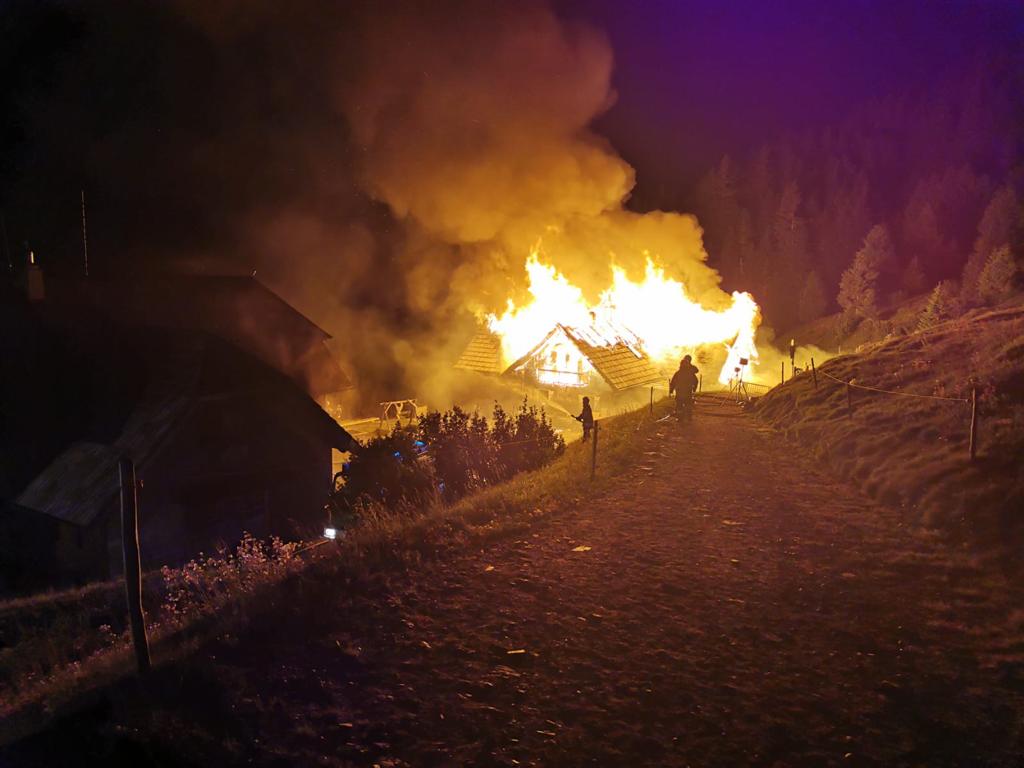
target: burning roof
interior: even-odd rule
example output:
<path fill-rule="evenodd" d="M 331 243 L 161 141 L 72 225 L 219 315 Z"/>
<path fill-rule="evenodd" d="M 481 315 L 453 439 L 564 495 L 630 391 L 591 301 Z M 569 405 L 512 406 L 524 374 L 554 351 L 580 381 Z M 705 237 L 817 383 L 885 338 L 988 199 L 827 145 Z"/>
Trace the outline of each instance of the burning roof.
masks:
<path fill-rule="evenodd" d="M 595 372 L 615 392 L 659 382 L 662 378 L 647 355 L 642 350 L 635 336 L 624 329 L 614 329 L 593 325 L 578 327 L 558 324 L 532 349 L 509 366 L 505 373 L 529 372 L 534 374 L 540 383 L 554 386 L 584 388 L 589 386 Z"/>
<path fill-rule="evenodd" d="M 457 369 L 496 375 L 502 373 L 502 356 L 501 341 L 499 337 L 491 331 L 481 328 L 473 337 L 454 366 Z"/>

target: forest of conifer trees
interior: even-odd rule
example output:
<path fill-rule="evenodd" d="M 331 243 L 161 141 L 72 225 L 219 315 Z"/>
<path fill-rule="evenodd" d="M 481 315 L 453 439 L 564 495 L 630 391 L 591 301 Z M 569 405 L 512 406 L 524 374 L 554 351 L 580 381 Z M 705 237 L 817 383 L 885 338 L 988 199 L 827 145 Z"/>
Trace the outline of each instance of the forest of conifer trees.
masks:
<path fill-rule="evenodd" d="M 1015 96 L 1021 88 L 1013 68 L 988 64 L 931 93 L 890 96 L 858 109 L 842 124 L 771 142 L 744 157 L 723 156 L 699 182 L 693 206 L 705 231 L 705 246 L 727 289 L 751 290 L 762 304 L 768 324 L 781 331 L 839 310 L 854 317 L 869 318 L 878 306 L 931 290 L 940 280 L 956 281 L 948 286 L 968 304 L 984 300 L 977 286 L 988 261 L 999 248 L 1009 248 L 993 267 L 1001 277 L 1019 271 L 1022 219 L 1019 115 Z"/>

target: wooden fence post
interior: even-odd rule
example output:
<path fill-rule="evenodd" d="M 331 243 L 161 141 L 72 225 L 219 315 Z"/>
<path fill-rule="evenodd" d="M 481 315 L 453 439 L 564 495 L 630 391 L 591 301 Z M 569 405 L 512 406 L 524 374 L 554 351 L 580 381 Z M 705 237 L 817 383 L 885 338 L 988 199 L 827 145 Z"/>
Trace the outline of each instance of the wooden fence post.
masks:
<path fill-rule="evenodd" d="M 698 376 L 698 393 L 703 391 L 702 390 L 702 383 L 703 375 L 701 372 Z"/>
<path fill-rule="evenodd" d="M 780 385 L 784 384 L 785 380 L 784 369 L 785 364 L 783 360 L 780 364 Z"/>
<path fill-rule="evenodd" d="M 971 416 L 969 446 L 969 455 L 970 461 L 974 461 L 976 457 L 977 439 L 977 426 L 978 418 L 977 405 L 976 388 L 972 388 L 971 397 Z"/>
<path fill-rule="evenodd" d="M 814 388 L 817 389 L 818 384 L 817 380 L 815 364 L 812 356 L 811 360 L 810 358 L 811 365 L 813 384 Z"/>
<path fill-rule="evenodd" d="M 654 388 L 652 385 L 650 388 L 650 407 L 649 412 L 653 417 L 653 404 Z"/>
<path fill-rule="evenodd" d="M 591 480 L 595 479 L 598 448 L 599 422 L 595 420 L 593 429 L 592 448 Z"/>
<path fill-rule="evenodd" d="M 847 418 L 852 418 L 852 387 L 850 381 L 846 381 L 846 386 L 847 412 Z"/>
<path fill-rule="evenodd" d="M 120 457 L 119 464 L 121 517 L 125 590 L 138 671 L 141 675 L 150 671 L 151 661 L 142 603 L 142 586 L 141 565 L 138 530 L 138 510 L 136 476 L 134 463 L 126 457 Z"/>

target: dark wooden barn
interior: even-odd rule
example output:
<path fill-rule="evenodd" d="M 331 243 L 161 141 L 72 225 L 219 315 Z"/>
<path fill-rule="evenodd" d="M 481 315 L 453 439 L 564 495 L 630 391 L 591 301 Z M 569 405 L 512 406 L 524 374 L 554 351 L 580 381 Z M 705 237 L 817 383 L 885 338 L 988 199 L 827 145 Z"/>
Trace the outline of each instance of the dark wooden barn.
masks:
<path fill-rule="evenodd" d="M 226 333 L 177 327 L 170 323 L 136 325 L 137 317 L 127 312 L 128 321 L 77 300 L 61 304 L 50 293 L 42 303 L 10 302 L 0 317 L 4 360 L 0 440 L 4 461 L 0 480 L 0 591 L 87 581 L 115 575 L 121 567 L 117 461 L 123 454 L 137 463 L 144 568 L 182 562 L 200 552 L 237 541 L 245 530 L 256 535 L 304 536 L 323 529 L 323 507 L 332 483 L 332 449 L 349 450 L 353 439 L 311 399 L 307 386 L 286 365 L 273 365 Z M 300 343 L 280 359 L 302 359 Z"/>

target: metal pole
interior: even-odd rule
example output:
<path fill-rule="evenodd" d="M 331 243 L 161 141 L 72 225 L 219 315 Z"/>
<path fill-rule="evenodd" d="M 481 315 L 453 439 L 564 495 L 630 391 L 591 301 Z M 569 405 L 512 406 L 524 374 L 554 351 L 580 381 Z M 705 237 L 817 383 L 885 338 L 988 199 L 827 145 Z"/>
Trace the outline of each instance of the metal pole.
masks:
<path fill-rule="evenodd" d="M 0 214 L 0 227 L 2 231 L 4 243 L 4 247 L 8 271 L 13 272 L 14 268 L 10 252 L 5 217 Z"/>
<path fill-rule="evenodd" d="M 974 461 L 976 457 L 977 439 L 977 423 L 978 419 L 977 406 L 976 388 L 972 388 L 971 397 L 971 421 L 970 426 L 969 455 L 970 461 Z"/>
<path fill-rule="evenodd" d="M 81 192 L 81 205 L 82 227 L 83 248 L 84 268 L 84 274 L 87 278 L 89 275 L 89 265 L 87 243 L 86 211 L 86 207 L 84 189 Z"/>
<path fill-rule="evenodd" d="M 814 388 L 817 389 L 818 384 L 817 380 L 815 364 L 812 356 L 810 360 L 811 364 L 812 376 Z"/>
<path fill-rule="evenodd" d="M 138 531 L 138 508 L 136 478 L 134 462 L 125 457 L 120 457 L 119 465 L 121 514 L 125 590 L 138 671 L 142 675 L 150 671 L 151 661 L 142 603 L 142 587 L 141 564 Z"/>
<path fill-rule="evenodd" d="M 591 480 L 595 479 L 598 448 L 599 422 L 595 420 L 593 430 L 592 455 Z"/>
<path fill-rule="evenodd" d="M 851 384 L 848 380 L 846 384 L 847 414 L 848 418 L 852 418 L 852 388 Z"/>

